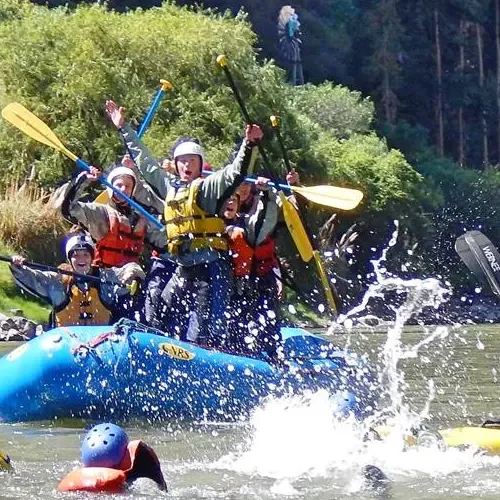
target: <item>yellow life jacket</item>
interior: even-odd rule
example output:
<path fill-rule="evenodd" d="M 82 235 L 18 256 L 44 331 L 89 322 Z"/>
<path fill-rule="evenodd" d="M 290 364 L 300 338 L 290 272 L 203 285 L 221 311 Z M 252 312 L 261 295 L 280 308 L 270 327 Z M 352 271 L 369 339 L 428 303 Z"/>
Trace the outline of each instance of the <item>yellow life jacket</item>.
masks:
<path fill-rule="evenodd" d="M 225 234 L 225 224 L 222 218 L 204 211 L 197 205 L 196 201 L 200 186 L 204 179 L 198 178 L 187 186 L 182 186 L 177 189 L 170 189 L 165 202 L 165 215 L 168 252 L 175 255 L 179 253 L 180 247 L 185 243 L 189 243 L 188 251 L 196 251 L 202 249 L 228 250 L 228 244 Z"/>
<path fill-rule="evenodd" d="M 73 284 L 69 287 L 68 294 L 68 301 L 54 310 L 55 326 L 92 325 L 109 325 L 111 318 L 111 313 L 109 309 L 105 307 L 100 298 L 98 289 L 92 286 L 83 292 L 77 285 Z"/>

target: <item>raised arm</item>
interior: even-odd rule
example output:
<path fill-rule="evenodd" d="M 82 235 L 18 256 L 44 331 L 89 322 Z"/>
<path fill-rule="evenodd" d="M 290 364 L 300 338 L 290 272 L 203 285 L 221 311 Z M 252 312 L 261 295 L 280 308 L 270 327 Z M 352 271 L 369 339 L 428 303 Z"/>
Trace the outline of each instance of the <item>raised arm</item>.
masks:
<path fill-rule="evenodd" d="M 247 126 L 244 139 L 233 162 L 211 175 L 203 181 L 200 191 L 198 201 L 199 206 L 208 213 L 218 213 L 224 203 L 234 192 L 238 186 L 248 174 L 249 166 L 254 163 L 257 152 L 257 145 L 260 141 L 263 135 L 262 131 L 259 126 L 251 124 Z"/>
<path fill-rule="evenodd" d="M 165 199 L 173 176 L 163 169 L 157 158 L 155 158 L 151 152 L 145 145 L 134 130 L 125 122 L 125 109 L 112 101 L 108 100 L 106 103 L 106 112 L 111 121 L 121 133 L 127 148 L 145 181 L 150 184 L 159 196 Z"/>
<path fill-rule="evenodd" d="M 60 211 L 64 217 L 73 223 L 78 223 L 83 226 L 90 234 L 94 240 L 98 241 L 109 232 L 109 220 L 106 205 L 95 203 L 80 202 L 79 200 L 85 188 L 93 178 L 98 175 L 97 170 L 89 174 L 84 172 L 74 179 L 59 188 L 55 194 L 53 204 L 54 208 Z"/>
<path fill-rule="evenodd" d="M 259 177 L 256 182 L 256 187 L 262 191 L 262 193 L 246 219 L 246 223 L 247 237 L 250 244 L 255 247 L 262 243 L 275 229 L 278 219 L 278 209 L 276 193 L 268 187 L 268 178 Z"/>

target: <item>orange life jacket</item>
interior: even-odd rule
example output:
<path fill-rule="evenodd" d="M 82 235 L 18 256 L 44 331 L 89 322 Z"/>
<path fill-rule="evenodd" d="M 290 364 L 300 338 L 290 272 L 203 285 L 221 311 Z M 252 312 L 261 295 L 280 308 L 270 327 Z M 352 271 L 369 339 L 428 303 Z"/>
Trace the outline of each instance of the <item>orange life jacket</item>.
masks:
<path fill-rule="evenodd" d="M 109 325 L 111 318 L 111 312 L 102 302 L 99 295 L 99 291 L 95 286 L 90 286 L 85 290 L 80 289 L 76 284 L 70 284 L 68 291 L 68 301 L 62 304 L 54 310 L 53 314 L 55 326 L 92 325 Z"/>
<path fill-rule="evenodd" d="M 264 241 L 255 248 L 251 247 L 246 238 L 244 229 L 239 227 L 233 227 L 229 239 L 229 244 L 232 257 L 233 269 L 235 277 L 256 276 L 264 276 L 270 273 L 272 269 L 278 266 L 278 262 L 275 253 L 275 243 L 273 238 L 268 235 Z"/>
<path fill-rule="evenodd" d="M 96 492 L 119 493 L 126 489 L 127 485 L 126 480 L 126 473 L 120 470 L 103 467 L 84 467 L 73 471 L 63 478 L 59 484 L 57 490 L 61 492 L 78 491 Z"/>
<path fill-rule="evenodd" d="M 138 262 L 140 256 L 144 248 L 144 240 L 146 236 L 146 231 L 147 223 L 145 217 L 139 217 L 137 224 L 133 228 L 127 216 L 120 214 L 115 208 L 107 206 L 109 225 L 109 232 L 97 242 L 96 247 L 93 265 L 104 267 L 119 267 L 131 262 Z"/>
<path fill-rule="evenodd" d="M 167 488 L 156 453 L 145 443 L 140 440 L 130 441 L 127 447 L 127 451 L 117 469 L 102 467 L 84 467 L 73 471 L 63 478 L 59 484 L 57 490 L 61 492 L 76 491 L 119 493 L 125 490 L 128 483 L 140 477 L 146 477 L 151 479 L 156 482 L 160 489 L 167 491 Z M 141 462 L 138 473 L 134 471 L 137 461 Z"/>

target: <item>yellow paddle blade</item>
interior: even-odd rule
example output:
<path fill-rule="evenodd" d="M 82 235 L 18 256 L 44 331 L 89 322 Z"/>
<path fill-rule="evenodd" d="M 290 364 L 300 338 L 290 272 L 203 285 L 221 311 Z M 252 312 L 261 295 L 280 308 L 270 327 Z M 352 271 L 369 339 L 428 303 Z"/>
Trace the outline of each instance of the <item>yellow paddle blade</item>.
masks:
<path fill-rule="evenodd" d="M 319 251 L 315 250 L 313 253 L 317 268 L 325 293 L 328 304 L 331 310 L 335 314 L 337 314 L 337 309 L 333 294 L 331 288 L 327 275 L 323 265 Z"/>
<path fill-rule="evenodd" d="M 9 456 L 5 454 L 1 453 L 0 454 L 0 469 L 3 470 L 11 472 L 13 469 Z"/>
<path fill-rule="evenodd" d="M 290 186 L 291 190 L 301 195 L 310 201 L 317 204 L 332 208 L 344 210 L 351 210 L 357 207 L 363 198 L 363 193 L 359 190 L 326 185 L 320 185 L 318 186 L 306 187 Z"/>
<path fill-rule="evenodd" d="M 7 121 L 16 127 L 24 133 L 37 141 L 62 152 L 66 156 L 75 162 L 79 158 L 67 149 L 51 129 L 39 118 L 19 103 L 14 102 L 9 104 L 2 109 L 2 117 Z"/>
<path fill-rule="evenodd" d="M 313 247 L 297 210 L 291 202 L 286 197 L 281 190 L 279 194 L 282 205 L 282 208 L 285 221 L 293 240 L 299 252 L 300 256 L 304 262 L 308 262 L 314 257 L 322 285 L 324 289 L 328 304 L 332 312 L 336 315 L 337 309 L 330 284 L 319 253 L 317 250 L 313 250 Z"/>
<path fill-rule="evenodd" d="M 94 203 L 104 204 L 108 204 L 110 200 L 110 199 L 109 195 L 107 191 L 103 191 L 95 198 Z"/>
<path fill-rule="evenodd" d="M 313 257 L 313 248 L 299 215 L 295 207 L 286 197 L 282 191 L 279 191 L 279 195 L 282 205 L 284 219 L 293 240 L 299 252 L 301 259 L 305 262 L 309 262 Z"/>

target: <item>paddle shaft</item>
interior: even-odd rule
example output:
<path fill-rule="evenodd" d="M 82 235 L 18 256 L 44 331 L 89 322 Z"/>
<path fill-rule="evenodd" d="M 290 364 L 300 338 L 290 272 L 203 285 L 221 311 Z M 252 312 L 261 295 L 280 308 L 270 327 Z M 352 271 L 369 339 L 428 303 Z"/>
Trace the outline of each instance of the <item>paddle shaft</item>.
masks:
<path fill-rule="evenodd" d="M 244 102 L 238 89 L 235 83 L 232 75 L 227 64 L 226 56 L 219 56 L 217 59 L 218 65 L 222 68 L 224 73 L 233 92 L 233 94 L 239 106 L 243 116 L 247 124 L 255 123 L 251 119 Z M 267 170 L 271 175 L 273 172 L 270 163 L 266 153 L 261 144 L 258 144 L 259 153 L 261 155 Z"/>
<path fill-rule="evenodd" d="M 161 88 L 157 92 L 150 106 L 144 119 L 140 125 L 137 131 L 137 135 L 140 139 L 143 136 L 150 124 L 166 92 L 172 88 L 171 83 L 165 80 L 160 80 Z"/>
<path fill-rule="evenodd" d="M 289 160 L 286 148 L 285 147 L 282 138 L 277 117 L 271 115 L 270 119 L 278 141 L 283 157 L 287 171 L 289 173 L 292 169 Z"/>
<path fill-rule="evenodd" d="M 21 265 L 34 269 L 44 271 L 48 271 L 81 279 L 87 281 L 114 286 L 125 287 L 125 285 L 104 280 L 96 276 L 88 275 L 65 270 L 57 267 L 38 263 L 30 262 L 26 261 Z M 0 256 L 0 260 L 5 262 L 12 263 L 12 258 L 5 256 Z"/>
<path fill-rule="evenodd" d="M 100 176 L 96 179 L 104 185 L 109 188 L 117 195 L 125 201 L 138 213 L 144 217 L 158 228 L 163 229 L 164 225 L 157 219 L 139 204 L 131 198 L 112 185 L 104 176 Z M 90 166 L 80 158 L 77 158 L 73 161 L 81 168 L 85 170 L 90 171 Z"/>

